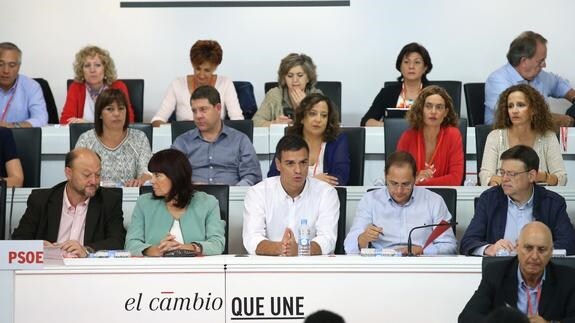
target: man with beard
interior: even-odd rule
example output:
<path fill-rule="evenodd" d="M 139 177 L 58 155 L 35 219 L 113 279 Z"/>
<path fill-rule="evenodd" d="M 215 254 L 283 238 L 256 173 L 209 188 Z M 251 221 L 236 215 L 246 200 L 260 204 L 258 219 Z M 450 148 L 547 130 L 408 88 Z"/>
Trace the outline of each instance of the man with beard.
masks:
<path fill-rule="evenodd" d="M 122 190 L 110 188 L 100 188 L 100 159 L 97 154 L 86 148 L 79 148 L 67 153 L 65 161 L 65 174 L 68 180 L 48 189 L 37 189 L 32 191 L 27 202 L 27 208 L 12 236 L 13 240 L 44 240 L 44 245 L 60 247 L 66 256 L 77 257 L 85 257 L 96 250 L 123 249 L 126 232 L 123 225 L 122 196 Z"/>

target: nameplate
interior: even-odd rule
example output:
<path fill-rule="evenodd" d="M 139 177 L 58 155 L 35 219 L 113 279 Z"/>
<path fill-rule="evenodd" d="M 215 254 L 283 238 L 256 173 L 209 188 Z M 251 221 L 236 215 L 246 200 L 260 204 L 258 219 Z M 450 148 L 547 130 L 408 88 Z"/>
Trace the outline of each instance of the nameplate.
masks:
<path fill-rule="evenodd" d="M 6 241 L 0 241 L 0 270 L 42 269 L 44 264 L 43 241 L 41 240 L 21 240 L 17 241 L 11 240 Z"/>

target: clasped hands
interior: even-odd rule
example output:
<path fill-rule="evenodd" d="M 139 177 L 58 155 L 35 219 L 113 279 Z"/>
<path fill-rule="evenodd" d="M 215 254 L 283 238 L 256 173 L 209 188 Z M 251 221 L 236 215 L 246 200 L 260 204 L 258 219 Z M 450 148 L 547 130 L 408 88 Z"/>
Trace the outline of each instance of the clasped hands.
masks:
<path fill-rule="evenodd" d="M 163 238 L 157 246 L 152 246 L 144 250 L 144 256 L 151 256 L 158 257 L 163 256 L 166 252 L 175 250 L 180 249 L 186 249 L 198 254 L 202 252 L 201 251 L 196 244 L 183 244 L 177 241 L 175 236 L 169 233 Z"/>
<path fill-rule="evenodd" d="M 510 253 L 513 251 L 515 251 L 516 247 L 511 241 L 503 239 L 499 239 L 496 243 L 488 246 L 484 251 L 484 255 L 491 256 L 496 256 L 498 250 L 503 249 Z"/>

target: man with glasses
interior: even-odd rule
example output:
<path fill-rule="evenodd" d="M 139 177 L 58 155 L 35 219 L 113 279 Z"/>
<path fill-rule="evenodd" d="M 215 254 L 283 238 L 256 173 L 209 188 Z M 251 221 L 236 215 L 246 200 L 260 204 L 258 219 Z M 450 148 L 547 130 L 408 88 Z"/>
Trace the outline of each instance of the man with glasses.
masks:
<path fill-rule="evenodd" d="M 508 63 L 492 73 L 485 82 L 485 107 L 484 120 L 485 124 L 493 124 L 495 120 L 495 111 L 500 94 L 506 89 L 513 85 L 526 83 L 537 89 L 544 97 L 564 98 L 573 103 L 575 103 L 575 91 L 567 81 L 555 74 L 543 71 L 546 66 L 547 50 L 546 44 L 547 40 L 541 35 L 532 31 L 525 31 L 511 42 L 507 55 Z M 566 111 L 566 115 L 553 113 L 553 118 L 555 123 L 560 126 L 571 126 L 575 125 L 575 104 Z"/>
<path fill-rule="evenodd" d="M 517 145 L 503 152 L 501 156 L 501 169 L 497 170 L 503 180 L 501 185 L 493 187 L 483 192 L 479 198 L 475 209 L 475 213 L 461 241 L 460 252 L 465 255 L 490 256 L 511 254 L 515 252 L 517 239 L 520 231 L 523 226 L 533 221 L 541 221 L 549 227 L 553 235 L 555 249 L 565 249 L 568 255 L 575 254 L 575 231 L 566 211 L 566 200 L 558 194 L 543 187 L 535 184 L 539 162 L 538 154 L 532 148 L 522 145 Z"/>
<path fill-rule="evenodd" d="M 48 116 L 45 102 L 40 85 L 34 80 L 18 73 L 21 65 L 22 54 L 21 50 L 14 44 L 9 42 L 0 43 L 0 127 L 12 128 L 29 127 L 41 127 L 48 123 Z"/>
<path fill-rule="evenodd" d="M 387 160 L 385 166 L 386 187 L 366 193 L 360 201 L 350 230 L 344 242 L 344 247 L 347 254 L 358 254 L 362 248 L 366 248 L 370 245 L 377 249 L 390 248 L 395 249 L 403 254 L 407 254 L 407 244 L 409 231 L 416 226 L 429 225 L 451 220 L 451 216 L 441 196 L 424 188 L 414 186 L 416 175 L 416 163 L 411 154 L 403 151 L 398 151 L 391 154 Z M 456 254 L 457 244 L 453 231 L 449 228 L 425 248 L 424 247 L 434 228 L 424 228 L 416 230 L 412 233 L 412 251 L 413 255 L 430 254 Z"/>

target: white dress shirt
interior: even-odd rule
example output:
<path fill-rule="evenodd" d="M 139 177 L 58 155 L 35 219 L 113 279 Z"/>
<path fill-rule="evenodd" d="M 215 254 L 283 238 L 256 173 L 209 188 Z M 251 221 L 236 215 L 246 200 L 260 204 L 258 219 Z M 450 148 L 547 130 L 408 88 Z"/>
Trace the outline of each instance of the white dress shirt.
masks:
<path fill-rule="evenodd" d="M 244 245 L 249 254 L 255 254 L 258 245 L 262 240 L 281 241 L 286 228 L 290 228 L 293 232 L 297 241 L 299 236 L 298 229 L 301 219 L 306 217 L 312 240 L 320 246 L 323 254 L 332 253 L 335 247 L 339 214 L 339 200 L 336 190 L 325 182 L 312 178 L 307 178 L 304 188 L 299 196 L 292 198 L 286 193 L 281 184 L 279 176 L 264 179 L 264 180 L 251 188 L 247 191 L 244 202 L 243 225 L 243 239 Z"/>

